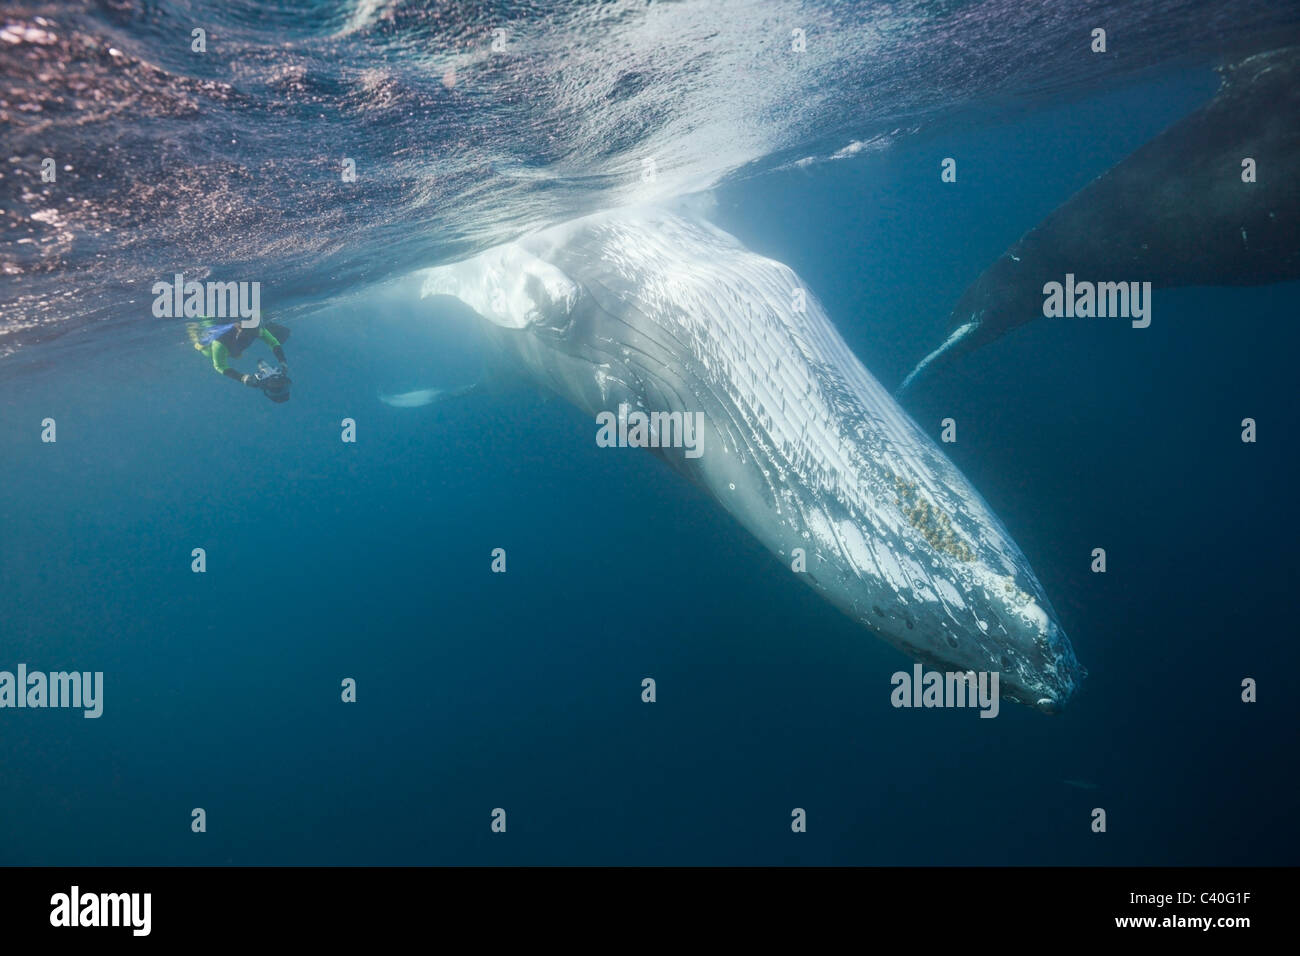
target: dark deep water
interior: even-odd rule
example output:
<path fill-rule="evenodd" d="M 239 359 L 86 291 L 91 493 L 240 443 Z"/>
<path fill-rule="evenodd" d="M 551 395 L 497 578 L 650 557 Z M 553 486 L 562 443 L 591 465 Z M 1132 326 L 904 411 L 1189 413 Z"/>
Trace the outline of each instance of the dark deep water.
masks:
<path fill-rule="evenodd" d="M 0 361 L 0 667 L 105 672 L 104 716 L 89 721 L 73 710 L 0 710 L 0 864 L 1294 864 L 1300 839 L 1294 803 L 1300 661 L 1296 639 L 1295 283 L 1256 288 L 1158 290 L 1148 330 L 1107 319 L 1041 320 L 963 360 L 902 403 L 934 435 L 947 415 L 958 421 L 958 443 L 943 447 L 1000 516 L 1034 566 L 1090 675 L 1074 702 L 1053 718 L 1007 703 L 994 721 L 968 711 L 892 709 L 889 676 L 912 663 L 823 602 L 726 515 L 646 453 L 595 448 L 591 421 L 521 385 L 425 408 L 389 408 L 376 394 L 465 381 L 478 367 L 473 341 L 456 317 L 374 293 L 292 322 L 293 401 L 280 407 L 217 375 L 165 320 L 69 336 Z M 1004 248 L 1082 185 L 1214 92 L 1212 73 L 1190 68 L 980 122 L 978 114 L 856 158 L 773 172 L 718 188 L 716 222 L 755 249 L 793 266 L 868 368 L 891 388 L 934 341 L 960 292 Z M 939 184 L 938 162 L 959 156 L 959 183 Z M 790 833 L 791 808 L 808 810 L 808 833 Z M 1107 549 L 1107 574 L 1088 571 L 1092 548 Z M 1259 681 L 1259 703 L 1241 703 L 1242 678 Z M 1090 832 L 1091 808 L 1106 808 L 1108 833 Z M 1240 442 L 1242 418 L 1258 420 L 1259 442 Z M 488 829 L 494 807 L 508 811 L 507 835 Z M 508 573 L 489 573 L 495 547 L 507 549 Z M 358 702 L 340 702 L 340 681 L 357 680 Z M 207 810 L 207 833 L 190 832 L 193 807 Z M 658 681 L 657 703 L 641 703 L 644 676 Z M 357 420 L 357 443 L 339 441 L 343 418 Z M 194 547 L 207 549 L 207 573 L 190 572 Z M 57 443 L 40 442 L 42 419 L 57 420 Z"/>

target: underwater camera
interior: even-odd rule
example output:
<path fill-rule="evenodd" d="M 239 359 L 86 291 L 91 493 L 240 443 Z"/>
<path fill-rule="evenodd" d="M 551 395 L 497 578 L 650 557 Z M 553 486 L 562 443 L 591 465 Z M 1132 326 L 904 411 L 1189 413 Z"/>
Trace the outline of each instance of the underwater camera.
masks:
<path fill-rule="evenodd" d="M 256 377 L 259 386 L 265 395 L 274 402 L 279 403 L 287 402 L 290 398 L 290 387 L 292 383 L 287 374 L 282 368 L 270 366 L 264 361 L 259 361 Z"/>

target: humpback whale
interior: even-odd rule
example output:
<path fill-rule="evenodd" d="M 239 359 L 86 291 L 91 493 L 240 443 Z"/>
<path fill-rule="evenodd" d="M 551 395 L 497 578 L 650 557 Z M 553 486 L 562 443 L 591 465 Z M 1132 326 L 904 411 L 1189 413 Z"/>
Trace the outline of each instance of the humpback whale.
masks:
<path fill-rule="evenodd" d="M 1202 285 L 1257 285 L 1300 278 L 1300 167 L 1300 46 L 1260 53 L 1220 68 L 1221 85 L 1213 100 L 1173 125 L 1083 188 L 1012 246 L 968 287 L 951 314 L 947 339 L 912 370 L 899 390 L 905 390 L 924 374 L 1042 315 L 1045 284 L 1072 274 L 1091 279 L 1150 281 L 1154 288 Z M 1243 161 L 1254 160 L 1256 182 L 1245 181 Z"/>
<path fill-rule="evenodd" d="M 477 313 L 496 344 L 536 381 L 594 417 L 621 409 L 697 417 L 699 455 L 661 444 L 652 451 L 706 492 L 803 580 L 855 621 L 919 661 L 959 671 L 999 672 L 1003 696 L 1051 713 L 1069 699 L 1084 675 L 1069 641 L 1024 555 L 979 494 L 856 358 L 834 328 L 822 306 L 790 267 L 754 253 L 709 222 L 652 207 L 598 213 L 489 250 L 474 258 L 418 272 L 421 296 L 452 295 Z"/>

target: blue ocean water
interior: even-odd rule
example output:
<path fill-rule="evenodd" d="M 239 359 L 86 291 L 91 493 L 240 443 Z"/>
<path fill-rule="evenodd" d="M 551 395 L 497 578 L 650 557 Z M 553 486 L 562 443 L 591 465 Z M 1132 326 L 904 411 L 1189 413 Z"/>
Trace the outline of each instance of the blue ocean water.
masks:
<path fill-rule="evenodd" d="M 483 393 L 419 408 L 390 408 L 377 395 L 473 381 L 489 359 L 465 314 L 362 283 L 338 296 L 340 246 L 317 275 L 300 267 L 295 287 L 328 290 L 289 320 L 294 399 L 279 406 L 214 373 L 174 321 L 125 316 L 25 345 L 0 362 L 0 666 L 104 671 L 104 715 L 16 709 L 0 713 L 0 864 L 1292 864 L 1300 841 L 1293 806 L 1299 660 L 1291 605 L 1297 508 L 1293 487 L 1295 285 L 1159 291 L 1149 330 L 1101 320 L 1040 320 L 965 359 L 907 397 L 903 407 L 932 434 L 952 415 L 960 437 L 945 450 L 982 493 L 1030 559 L 1091 676 L 1059 716 L 1005 703 L 995 721 L 969 711 L 893 709 L 889 676 L 912 663 L 825 603 L 703 494 L 643 452 L 596 448 L 589 418 L 523 384 L 492 377 Z M 993 95 L 848 159 L 758 169 L 722 178 L 712 191 L 713 220 L 754 249 L 790 265 L 808 282 L 857 356 L 891 388 L 937 339 L 960 292 L 1013 241 L 1083 185 L 1212 95 L 1217 81 L 1206 63 L 1183 63 L 1010 106 Z M 371 222 L 355 271 L 376 279 L 389 263 Z M 939 159 L 959 157 L 958 183 L 940 184 Z M 1242 418 L 1259 421 L 1259 442 L 1240 442 Z M 1089 572 L 1093 547 L 1108 551 L 1107 574 Z M 1259 680 L 1259 702 L 1240 702 L 1244 677 Z M 508 573 L 490 573 L 492 549 L 507 549 Z M 791 833 L 791 808 L 807 809 L 808 832 Z M 1107 809 L 1107 833 L 1090 831 L 1092 808 Z M 255 247 L 262 227 L 253 214 L 240 228 Z M 191 549 L 206 549 L 207 573 L 191 572 Z M 207 810 L 207 833 L 190 831 L 194 807 Z M 490 831 L 496 807 L 508 811 L 508 833 Z M 340 702 L 343 679 L 356 679 L 357 703 Z M 657 680 L 657 702 L 640 700 L 645 676 Z M 277 219 L 266 235 L 311 229 Z M 57 443 L 40 441 L 45 418 L 57 422 Z M 356 443 L 339 440 L 346 418 L 356 421 Z"/>

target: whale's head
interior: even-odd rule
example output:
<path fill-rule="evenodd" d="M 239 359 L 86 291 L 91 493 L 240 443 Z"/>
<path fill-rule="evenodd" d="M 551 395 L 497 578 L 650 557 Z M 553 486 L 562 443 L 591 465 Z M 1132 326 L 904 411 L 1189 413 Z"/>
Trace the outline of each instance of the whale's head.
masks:
<path fill-rule="evenodd" d="M 911 656 L 941 671 L 998 673 L 1000 699 L 1019 702 L 1045 713 L 1056 713 L 1074 696 L 1086 674 L 1053 610 L 1041 593 L 1030 593 L 1023 588 L 1039 589 L 1036 580 L 998 574 L 998 569 L 986 566 L 972 570 L 972 576 L 986 582 L 963 593 L 964 612 L 957 610 L 936 623 L 933 615 L 919 615 L 912 627 L 895 628 L 889 638 Z"/>
<path fill-rule="evenodd" d="M 976 492 L 928 439 L 917 433 L 908 459 L 862 464 L 856 479 L 801 501 L 790 547 L 805 547 L 808 583 L 862 626 L 880 636 L 912 658 L 940 671 L 999 674 L 999 696 L 1049 713 L 1058 711 L 1076 692 L 1085 674 L 1045 592 L 1019 549 Z"/>
<path fill-rule="evenodd" d="M 999 668 L 1002 697 L 1023 703 L 1045 713 L 1056 713 L 1074 696 L 1086 674 L 1061 626 L 1050 609 L 1033 603 L 1028 609 L 1028 614 L 1014 619 L 1000 651 Z"/>

